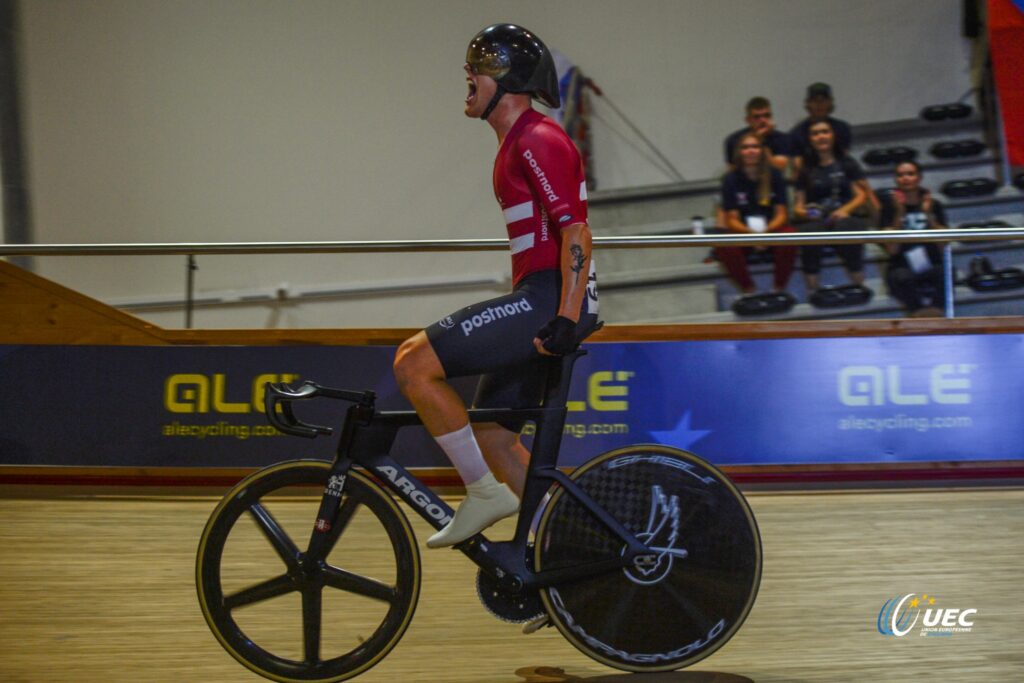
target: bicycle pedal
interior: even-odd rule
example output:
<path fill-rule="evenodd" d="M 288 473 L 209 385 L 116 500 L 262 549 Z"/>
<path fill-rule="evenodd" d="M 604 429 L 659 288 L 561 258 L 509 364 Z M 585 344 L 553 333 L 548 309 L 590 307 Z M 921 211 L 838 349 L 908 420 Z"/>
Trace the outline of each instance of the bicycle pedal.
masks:
<path fill-rule="evenodd" d="M 531 634 L 543 628 L 552 626 L 550 618 L 547 614 L 543 614 L 525 623 L 522 628 L 522 632 L 525 636 Z"/>

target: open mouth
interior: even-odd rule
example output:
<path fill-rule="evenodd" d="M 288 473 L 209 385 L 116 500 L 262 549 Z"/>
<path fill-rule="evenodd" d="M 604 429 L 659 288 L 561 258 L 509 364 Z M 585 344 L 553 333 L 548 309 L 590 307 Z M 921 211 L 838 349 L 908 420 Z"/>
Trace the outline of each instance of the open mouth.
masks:
<path fill-rule="evenodd" d="M 466 81 L 467 81 L 468 93 L 465 101 L 467 105 L 470 104 L 475 100 L 477 89 L 475 82 L 471 79 L 467 78 Z"/>

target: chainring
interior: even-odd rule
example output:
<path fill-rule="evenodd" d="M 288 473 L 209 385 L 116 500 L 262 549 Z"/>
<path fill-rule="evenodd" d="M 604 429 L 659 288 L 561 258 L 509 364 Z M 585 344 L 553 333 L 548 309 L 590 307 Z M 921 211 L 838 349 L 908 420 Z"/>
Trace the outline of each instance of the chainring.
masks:
<path fill-rule="evenodd" d="M 503 621 L 511 623 L 526 623 L 546 613 L 537 590 L 525 590 L 516 595 L 500 587 L 497 579 L 478 569 L 476 585 L 479 598 L 486 609 L 493 615 Z"/>

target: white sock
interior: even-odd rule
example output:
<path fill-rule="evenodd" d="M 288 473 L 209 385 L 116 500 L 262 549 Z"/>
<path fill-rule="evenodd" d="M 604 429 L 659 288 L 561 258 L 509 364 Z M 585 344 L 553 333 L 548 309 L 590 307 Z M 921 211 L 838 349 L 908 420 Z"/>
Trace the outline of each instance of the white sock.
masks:
<path fill-rule="evenodd" d="M 455 467 L 463 481 L 467 485 L 473 484 L 490 472 L 477 443 L 470 424 L 458 430 L 435 437 L 435 439 Z"/>

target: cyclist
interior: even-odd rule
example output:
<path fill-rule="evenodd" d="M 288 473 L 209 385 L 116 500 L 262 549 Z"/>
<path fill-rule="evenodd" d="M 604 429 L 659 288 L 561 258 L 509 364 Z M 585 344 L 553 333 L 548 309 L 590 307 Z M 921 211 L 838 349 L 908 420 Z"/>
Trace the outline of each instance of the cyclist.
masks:
<path fill-rule="evenodd" d="M 499 147 L 493 170 L 493 187 L 507 226 L 511 253 L 513 290 L 510 294 L 463 308 L 411 337 L 400 346 L 393 362 L 397 383 L 464 481 L 468 493 L 449 524 L 426 541 L 431 548 L 455 545 L 518 510 L 529 454 L 518 438 L 522 422 L 470 424 L 465 404 L 445 379 L 482 374 L 473 405 L 479 408 L 539 405 L 549 363 L 542 357 L 569 353 L 595 327 L 597 310 L 596 276 L 591 255 L 591 236 L 587 221 L 587 195 L 581 159 L 571 140 L 555 122 L 531 108 L 533 97 L 553 109 L 561 104 L 552 54 L 534 33 L 513 24 L 495 24 L 479 32 L 469 44 L 465 66 L 468 94 L 465 100 L 465 116 L 485 120 L 496 133 Z"/>

